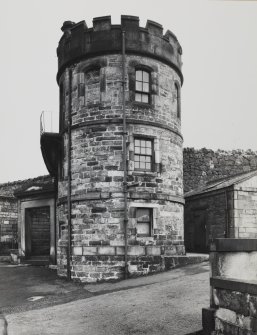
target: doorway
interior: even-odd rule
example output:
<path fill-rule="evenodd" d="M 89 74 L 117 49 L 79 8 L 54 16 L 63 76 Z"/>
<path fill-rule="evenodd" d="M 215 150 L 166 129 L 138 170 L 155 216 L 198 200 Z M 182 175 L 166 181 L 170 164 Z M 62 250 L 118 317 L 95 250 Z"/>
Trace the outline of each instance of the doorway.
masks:
<path fill-rule="evenodd" d="M 26 258 L 38 256 L 49 256 L 50 252 L 50 207 L 48 206 L 43 207 L 27 208 L 25 211 L 25 232 L 26 254 Z"/>
<path fill-rule="evenodd" d="M 205 211 L 196 211 L 194 217 L 195 224 L 194 227 L 194 248 L 195 252 L 197 252 L 204 253 L 209 252 L 208 237 L 208 233 L 206 215 Z"/>

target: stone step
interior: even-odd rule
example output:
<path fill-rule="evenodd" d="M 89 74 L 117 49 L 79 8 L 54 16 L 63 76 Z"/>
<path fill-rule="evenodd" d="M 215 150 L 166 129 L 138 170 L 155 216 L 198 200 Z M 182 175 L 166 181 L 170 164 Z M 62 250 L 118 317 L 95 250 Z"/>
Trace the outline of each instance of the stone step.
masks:
<path fill-rule="evenodd" d="M 10 263 L 11 261 L 11 256 L 7 255 L 0 255 L 0 262 L 5 262 Z"/>
<path fill-rule="evenodd" d="M 20 263 L 23 264 L 27 264 L 35 266 L 42 266 L 49 265 L 49 257 L 47 256 L 36 256 L 27 259 L 23 258 L 20 258 Z"/>

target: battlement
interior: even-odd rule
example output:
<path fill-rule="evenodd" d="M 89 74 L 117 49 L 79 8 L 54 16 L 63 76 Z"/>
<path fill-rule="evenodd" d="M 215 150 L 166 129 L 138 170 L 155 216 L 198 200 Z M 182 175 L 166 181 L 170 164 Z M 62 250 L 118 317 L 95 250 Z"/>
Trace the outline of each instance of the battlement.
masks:
<path fill-rule="evenodd" d="M 183 77 L 181 71 L 182 64 L 181 59 L 182 49 L 175 35 L 169 29 L 164 35 L 162 25 L 148 19 L 145 28 L 139 26 L 139 17 L 135 16 L 121 15 L 121 25 L 112 25 L 111 20 L 111 16 L 98 17 L 93 19 L 93 27 L 89 29 L 85 21 L 81 21 L 77 23 L 70 21 L 65 21 L 62 27 L 63 35 L 60 40 L 57 50 L 58 62 L 58 68 L 57 81 L 65 68 L 75 62 L 85 59 L 100 55 L 108 54 L 121 53 L 122 47 L 122 31 L 125 31 L 126 53 L 143 55 L 160 60 L 169 65 L 177 71 L 183 82 Z"/>

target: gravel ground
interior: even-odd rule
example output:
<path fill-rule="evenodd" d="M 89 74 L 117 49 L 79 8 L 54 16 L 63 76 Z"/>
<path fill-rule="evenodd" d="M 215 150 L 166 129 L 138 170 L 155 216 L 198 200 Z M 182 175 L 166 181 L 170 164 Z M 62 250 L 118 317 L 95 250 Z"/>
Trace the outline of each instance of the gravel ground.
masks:
<path fill-rule="evenodd" d="M 209 306 L 209 266 L 206 262 L 147 277 L 132 279 L 115 283 L 109 283 L 94 285 L 87 285 L 83 288 L 88 294 L 88 298 L 35 310 L 6 315 L 8 323 L 8 335 L 36 335 L 51 334 L 98 335 L 141 334 L 160 335 L 164 334 L 175 335 L 183 335 L 192 333 L 201 329 L 201 308 Z"/>

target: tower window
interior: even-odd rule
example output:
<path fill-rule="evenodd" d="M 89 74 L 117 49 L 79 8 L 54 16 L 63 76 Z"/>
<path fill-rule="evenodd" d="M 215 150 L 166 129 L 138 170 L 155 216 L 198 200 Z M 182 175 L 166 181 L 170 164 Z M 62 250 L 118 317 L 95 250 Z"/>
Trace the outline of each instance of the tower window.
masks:
<path fill-rule="evenodd" d="M 136 73 L 136 79 L 135 96 L 135 100 L 139 102 L 148 103 L 150 103 L 150 76 L 148 72 L 141 70 L 137 70 Z"/>
<path fill-rule="evenodd" d="M 139 170 L 150 171 L 152 170 L 153 160 L 153 141 L 145 138 L 135 138 L 134 157 L 135 170 Z"/>
<path fill-rule="evenodd" d="M 100 103 L 100 70 L 101 69 L 97 68 L 86 72 L 85 75 L 85 104 L 88 106 L 95 105 L 99 103 Z"/>
<path fill-rule="evenodd" d="M 152 234 L 152 209 L 146 208 L 137 208 L 136 210 L 137 230 L 137 236 L 146 237 L 151 236 Z"/>
<path fill-rule="evenodd" d="M 63 83 L 60 84 L 59 99 L 59 107 L 60 105 L 59 113 L 60 117 L 59 118 L 59 131 L 61 132 L 63 130 L 64 126 L 65 113 L 64 106 L 64 94 Z"/>
<path fill-rule="evenodd" d="M 180 87 L 178 83 L 176 81 L 175 86 L 176 95 L 177 107 L 177 116 L 180 120 L 181 116 L 181 106 L 180 91 Z"/>

